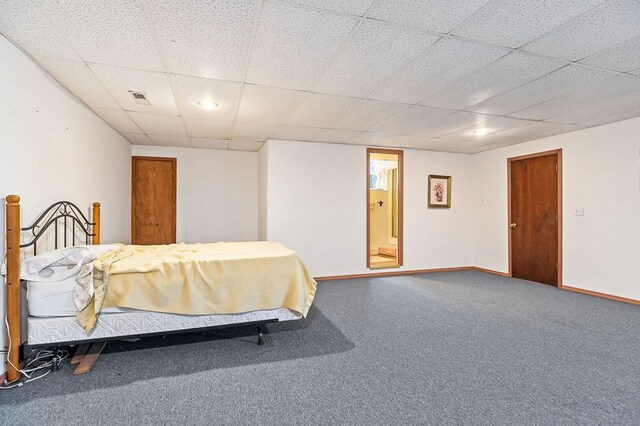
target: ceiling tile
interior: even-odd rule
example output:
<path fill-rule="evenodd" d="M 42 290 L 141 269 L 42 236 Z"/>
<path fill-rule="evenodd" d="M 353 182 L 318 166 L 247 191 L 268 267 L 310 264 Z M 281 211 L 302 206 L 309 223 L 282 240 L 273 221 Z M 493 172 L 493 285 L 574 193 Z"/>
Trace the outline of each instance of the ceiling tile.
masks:
<path fill-rule="evenodd" d="M 408 132 L 409 135 L 427 138 L 434 138 L 469 126 L 482 124 L 497 117 L 493 116 L 466 112 L 457 112 L 428 123 L 423 123 L 417 127 Z"/>
<path fill-rule="evenodd" d="M 576 109 L 599 103 L 607 99 L 626 96 L 630 93 L 635 93 L 639 91 L 640 79 L 632 76 L 619 75 L 583 89 L 541 103 L 529 108 L 509 114 L 511 117 L 539 120 L 544 120 L 564 114 Z"/>
<path fill-rule="evenodd" d="M 211 0 L 207 1 L 189 0 L 155 0 L 148 2 L 151 15 L 155 23 L 169 72 L 219 79 L 242 81 L 246 71 L 253 24 L 257 6 L 257 0 Z"/>
<path fill-rule="evenodd" d="M 609 114 L 602 115 L 602 114 L 593 115 L 586 119 L 581 119 L 581 125 L 586 126 L 593 126 L 605 124 L 624 120 L 637 117 L 640 117 L 640 106 L 635 106 L 634 108 L 626 110 L 619 111 Z"/>
<path fill-rule="evenodd" d="M 374 100 L 365 100 L 358 105 L 335 123 L 329 125 L 330 127 L 338 129 L 365 131 L 384 122 L 389 119 L 410 108 L 408 104 L 400 104 Z"/>
<path fill-rule="evenodd" d="M 206 120 L 189 118 L 184 118 L 184 122 L 189 136 L 198 138 L 202 137 L 206 138 L 223 139 L 228 138 L 231 136 L 233 125 L 233 121 Z"/>
<path fill-rule="evenodd" d="M 603 81 L 616 75 L 612 73 L 575 65 L 570 65 L 545 75 L 540 78 L 508 92 L 502 93 L 470 107 L 467 109 L 477 112 L 498 115 L 504 115 L 521 110 L 545 101 Z"/>
<path fill-rule="evenodd" d="M 458 81 L 439 92 L 426 98 L 421 104 L 432 106 L 456 109 L 463 109 L 503 92 L 516 87 L 561 67 L 564 63 L 517 52 L 513 52 L 482 69 Z"/>
<path fill-rule="evenodd" d="M 230 121 L 235 119 L 242 91 L 242 83 L 215 80 L 199 77 L 194 77 L 175 75 L 170 75 L 170 79 L 173 85 L 175 91 L 175 95 L 180 111 L 184 117 L 218 120 L 225 120 Z M 211 100 L 219 104 L 217 108 L 208 110 L 201 107 L 196 103 L 201 100 Z"/>
<path fill-rule="evenodd" d="M 166 75 L 162 73 L 147 71 L 143 71 L 97 64 L 89 64 L 90 67 L 106 88 L 121 106 L 124 110 L 161 114 L 176 114 L 177 116 L 178 111 L 175 104 L 174 96 Z M 151 105 L 142 105 L 136 103 L 130 91 L 140 92 L 144 92 Z"/>
<path fill-rule="evenodd" d="M 41 55 L 74 60 L 80 60 L 80 58 L 64 38 L 53 22 L 43 16 L 38 8 L 39 2 L 22 0 L 1 0 L 0 5 L 0 32 L 13 41 L 33 56 Z"/>
<path fill-rule="evenodd" d="M 477 147 L 469 146 L 458 144 L 449 144 L 443 149 L 447 152 L 449 152 L 461 154 L 473 154 L 484 151 L 485 149 Z"/>
<path fill-rule="evenodd" d="M 328 127 L 351 110 L 363 100 L 359 99 L 334 96 L 314 93 L 310 93 L 287 122 L 288 125 L 314 127 Z"/>
<path fill-rule="evenodd" d="M 421 106 L 415 106 L 384 123 L 371 130 L 376 132 L 404 134 L 418 127 L 424 128 L 442 121 L 442 119 L 455 113 L 455 111 L 437 108 Z"/>
<path fill-rule="evenodd" d="M 433 150 L 434 148 L 438 148 L 448 143 L 442 140 L 436 139 L 432 139 L 416 137 L 412 136 L 401 135 L 399 136 L 395 136 L 388 140 L 383 143 L 386 145 L 400 148 L 415 149 L 428 149 Z"/>
<path fill-rule="evenodd" d="M 509 50 L 488 47 L 461 40 L 449 38 L 444 38 L 435 44 L 418 60 L 397 75 L 384 86 L 375 92 L 371 97 L 377 99 L 400 102 L 417 103 L 423 100 L 428 96 L 443 89 L 449 84 L 457 80 L 463 76 L 479 69 L 507 54 Z"/>
<path fill-rule="evenodd" d="M 291 126 L 279 126 L 276 131 L 273 137 L 275 139 L 297 140 L 306 141 L 313 141 L 318 134 L 322 130 L 318 128 L 301 127 Z"/>
<path fill-rule="evenodd" d="M 450 31 L 489 1 L 490 0 L 468 0 L 462 1 L 440 0 L 380 0 L 368 15 L 369 17 L 390 22 L 418 27 L 439 32 L 446 33 Z"/>
<path fill-rule="evenodd" d="M 525 126 L 516 127 L 498 132 L 494 134 L 490 134 L 480 140 L 472 142 L 483 150 L 492 149 L 499 146 L 492 146 L 498 144 L 502 146 L 535 140 L 541 138 L 581 129 L 584 127 L 557 123 L 533 122 Z"/>
<path fill-rule="evenodd" d="M 396 136 L 396 135 L 392 133 L 370 132 L 364 132 L 353 138 L 349 140 L 349 144 L 362 145 L 370 145 L 379 146 L 390 139 Z"/>
<path fill-rule="evenodd" d="M 117 131 L 121 133 L 142 133 L 141 129 L 137 126 L 124 110 L 120 109 L 116 109 L 94 108 L 93 111 L 101 118 Z"/>
<path fill-rule="evenodd" d="M 120 105 L 116 102 L 108 91 L 103 86 L 86 64 L 80 61 L 75 61 L 41 56 L 37 56 L 36 59 L 41 66 L 61 84 L 76 96 L 88 105 L 92 107 L 101 107 L 115 109 L 119 109 Z"/>
<path fill-rule="evenodd" d="M 152 114 L 148 114 L 137 112 L 129 112 L 128 114 L 145 133 L 149 135 L 155 135 L 178 136 L 186 137 L 187 135 L 182 118 L 177 116 L 167 116 Z"/>
<path fill-rule="evenodd" d="M 233 131 L 233 139 L 260 140 L 265 140 L 273 137 L 278 127 L 277 125 L 271 124 L 262 124 L 246 123 L 236 122 Z"/>
<path fill-rule="evenodd" d="M 149 137 L 145 134 L 135 133 L 121 133 L 131 144 L 136 145 L 153 145 L 153 143 Z"/>
<path fill-rule="evenodd" d="M 60 24 L 60 28 L 67 41 L 84 61 L 109 64 L 140 69 L 162 71 L 162 65 L 149 20 L 144 10 L 143 2 L 138 0 L 50 0 L 42 2 L 40 7 L 43 15 L 49 20 Z"/>
<path fill-rule="evenodd" d="M 200 148 L 211 149 L 226 150 L 229 144 L 229 141 L 225 139 L 196 138 L 191 138 L 191 146 L 194 148 Z"/>
<path fill-rule="evenodd" d="M 589 125 L 600 124 L 603 117 L 615 116 L 619 114 L 625 115 L 625 111 L 633 110 L 637 111 L 640 106 L 640 90 L 632 93 L 624 95 L 617 95 L 606 98 L 601 98 L 596 102 L 590 103 L 581 107 L 559 115 L 555 115 L 548 120 L 561 123 L 581 125 Z"/>
<path fill-rule="evenodd" d="M 318 77 L 323 69 L 357 23 L 357 19 L 322 13 L 285 3 L 276 3 L 267 1 L 263 5 L 247 76 L 247 82 L 287 88 L 308 89 Z"/>
<path fill-rule="evenodd" d="M 245 84 L 243 91 L 237 118 L 240 121 L 258 123 L 281 124 L 291 115 L 294 110 L 307 96 L 306 92 L 295 90 Z"/>
<path fill-rule="evenodd" d="M 341 143 L 346 142 L 355 137 L 363 133 L 359 131 L 344 130 L 330 129 L 323 129 L 314 137 L 314 141 L 320 142 L 335 143 Z"/>
<path fill-rule="evenodd" d="M 524 50 L 550 56 L 576 61 L 609 48 L 615 45 L 640 35 L 640 2 L 636 0 L 610 0 L 602 5 L 578 17 L 567 24 L 563 25 L 525 46 Z"/>
<path fill-rule="evenodd" d="M 251 151 L 255 152 L 260 150 L 264 143 L 264 141 L 258 141 L 236 140 L 230 140 L 228 148 L 229 150 L 244 151 Z"/>
<path fill-rule="evenodd" d="M 490 2 L 458 27 L 452 33 L 456 35 L 489 43 L 516 48 L 521 46 L 601 4 L 605 0 L 555 0 L 533 1 L 496 0 Z"/>
<path fill-rule="evenodd" d="M 363 16 L 369 7 L 375 0 L 287 0 L 288 2 L 300 5 L 322 9 L 342 13 L 350 14 L 359 16 Z"/>
<path fill-rule="evenodd" d="M 318 92 L 357 97 L 365 97 L 400 70 L 407 65 L 425 49 L 437 41 L 440 37 L 415 29 L 398 27 L 374 21 L 365 21 L 352 33 L 346 46 L 334 60 L 314 87 L 313 91 Z"/>
<path fill-rule="evenodd" d="M 496 135 L 503 131 L 517 128 L 534 123 L 533 121 L 523 120 L 504 117 L 499 117 L 479 124 L 474 124 L 459 130 L 438 136 L 439 139 L 455 142 L 465 141 L 469 140 L 474 141 L 482 141 L 490 138 L 494 135 Z M 481 136 L 473 133 L 481 129 L 489 132 L 485 135 Z"/>
<path fill-rule="evenodd" d="M 624 72 L 632 71 L 640 68 L 640 37 L 638 37 L 618 45 L 586 59 L 580 62 L 582 63 L 602 68 Z"/>
<path fill-rule="evenodd" d="M 149 135 L 154 145 L 166 146 L 183 147 L 191 147 L 191 143 L 190 138 L 177 136 L 152 135 Z"/>

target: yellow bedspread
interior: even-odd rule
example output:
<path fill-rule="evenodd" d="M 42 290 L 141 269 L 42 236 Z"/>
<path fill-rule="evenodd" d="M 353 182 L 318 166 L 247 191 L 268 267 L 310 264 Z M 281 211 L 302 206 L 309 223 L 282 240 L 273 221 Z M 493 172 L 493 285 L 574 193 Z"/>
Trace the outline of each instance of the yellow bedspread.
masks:
<path fill-rule="evenodd" d="M 306 316 L 315 295 L 316 284 L 299 256 L 279 243 L 269 242 L 226 242 L 207 244 L 181 244 L 150 246 L 123 246 L 119 249 L 108 253 L 94 261 L 94 301 L 77 315 L 78 322 L 88 331 L 94 327 L 98 314 L 103 307 L 120 307 L 176 314 L 223 314 L 282 308 L 286 308 Z"/>

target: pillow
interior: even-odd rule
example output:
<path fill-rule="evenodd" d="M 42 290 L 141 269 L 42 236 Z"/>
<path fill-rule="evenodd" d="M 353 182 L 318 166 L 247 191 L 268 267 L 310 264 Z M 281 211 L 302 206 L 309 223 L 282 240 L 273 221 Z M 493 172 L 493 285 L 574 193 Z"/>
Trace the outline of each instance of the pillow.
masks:
<path fill-rule="evenodd" d="M 24 259 L 21 265 L 21 279 L 29 281 L 60 281 L 71 277 L 77 275 L 84 264 L 91 262 L 96 258 L 103 255 L 109 251 L 117 249 L 121 245 L 113 244 L 108 245 L 84 246 L 69 247 L 46 252 L 42 254 Z"/>
<path fill-rule="evenodd" d="M 35 256 L 24 259 L 21 265 L 21 279 L 31 281 L 59 281 L 70 277 L 78 273 L 82 264 L 90 260 L 86 259 L 91 255 L 88 250 L 78 247 L 70 247 L 51 251 Z"/>
<path fill-rule="evenodd" d="M 123 246 L 122 244 L 116 244 L 109 244 L 89 245 L 75 246 L 85 249 L 87 249 L 94 259 L 98 258 L 110 251 L 116 250 Z"/>

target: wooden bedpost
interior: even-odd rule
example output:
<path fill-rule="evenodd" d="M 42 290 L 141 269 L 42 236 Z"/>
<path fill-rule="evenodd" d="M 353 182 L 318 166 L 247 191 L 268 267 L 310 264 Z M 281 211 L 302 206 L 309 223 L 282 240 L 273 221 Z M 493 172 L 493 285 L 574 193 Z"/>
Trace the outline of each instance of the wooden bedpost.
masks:
<path fill-rule="evenodd" d="M 100 206 L 101 206 L 99 202 L 94 202 L 92 212 L 93 216 L 93 220 L 92 220 L 94 224 L 92 230 L 93 235 L 92 240 L 92 244 L 95 245 L 100 244 Z"/>
<path fill-rule="evenodd" d="M 6 303 L 8 328 L 7 332 L 11 343 L 7 356 L 11 364 L 7 362 L 7 366 L 6 378 L 9 383 L 20 378 L 20 374 L 16 368 L 19 366 L 19 357 L 21 341 L 21 318 L 20 305 L 21 301 L 20 280 L 20 235 L 21 231 L 20 226 L 20 198 L 16 195 L 8 195 L 6 198 L 6 236 L 7 276 Z"/>

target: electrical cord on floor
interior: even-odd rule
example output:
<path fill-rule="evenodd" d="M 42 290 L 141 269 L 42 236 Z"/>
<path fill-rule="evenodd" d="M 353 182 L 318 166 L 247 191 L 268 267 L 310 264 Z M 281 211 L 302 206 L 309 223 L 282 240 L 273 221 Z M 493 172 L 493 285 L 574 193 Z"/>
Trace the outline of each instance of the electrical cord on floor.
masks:
<path fill-rule="evenodd" d="M 69 352 L 65 350 L 51 350 L 45 349 L 39 351 L 32 360 L 26 363 L 23 369 L 19 368 L 12 363 L 7 355 L 7 363 L 18 371 L 21 376 L 17 379 L 11 382 L 4 381 L 0 386 L 0 390 L 9 389 L 20 387 L 27 383 L 40 379 L 49 374 L 53 369 L 58 367 L 63 360 L 69 356 Z M 12 340 L 8 332 L 8 353 L 11 353 Z M 6 315 L 4 319 L 7 330 L 9 329 Z M 41 374 L 35 374 L 43 370 L 47 370 Z"/>

